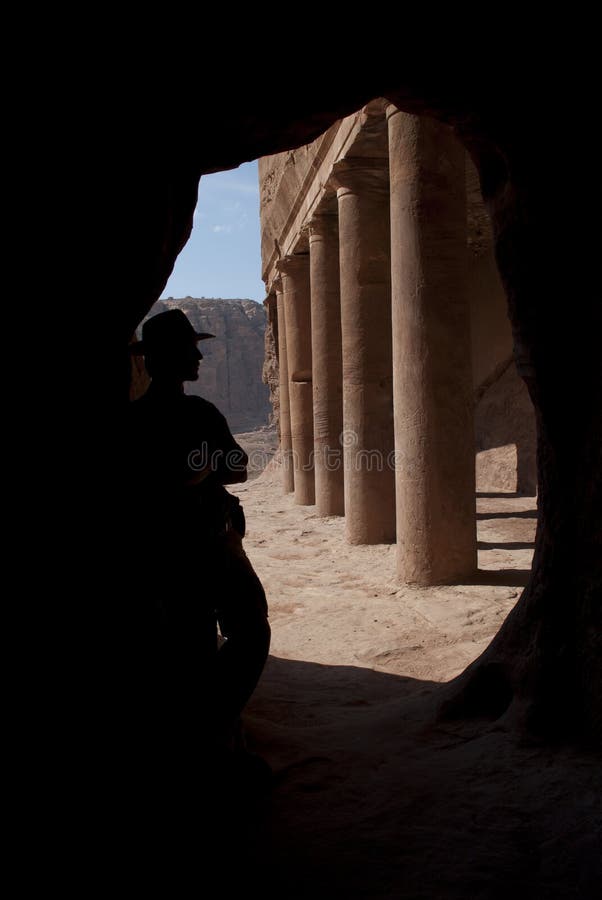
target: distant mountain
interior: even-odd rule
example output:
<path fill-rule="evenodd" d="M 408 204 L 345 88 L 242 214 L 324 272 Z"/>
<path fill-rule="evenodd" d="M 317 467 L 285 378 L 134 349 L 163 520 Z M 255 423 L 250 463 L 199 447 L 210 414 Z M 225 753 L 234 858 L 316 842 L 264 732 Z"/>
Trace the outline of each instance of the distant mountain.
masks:
<path fill-rule="evenodd" d="M 268 424 L 271 411 L 268 387 L 262 381 L 266 319 L 264 307 L 260 304 L 247 299 L 187 298 L 158 300 L 147 315 L 151 316 L 170 308 L 182 308 L 196 330 L 214 333 L 217 338 L 204 341 L 199 345 L 203 354 L 198 381 L 185 383 L 186 392 L 200 395 L 213 402 L 226 417 L 232 431 L 251 431 Z"/>

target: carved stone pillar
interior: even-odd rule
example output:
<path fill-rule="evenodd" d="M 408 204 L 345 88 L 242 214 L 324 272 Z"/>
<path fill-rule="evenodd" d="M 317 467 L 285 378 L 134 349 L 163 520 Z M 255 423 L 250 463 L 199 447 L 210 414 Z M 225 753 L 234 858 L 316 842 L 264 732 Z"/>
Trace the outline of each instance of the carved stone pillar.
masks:
<path fill-rule="evenodd" d="M 290 493 L 294 491 L 294 481 L 289 390 L 289 381 L 286 336 L 286 322 L 282 282 L 279 277 L 274 286 L 276 291 L 277 303 L 278 335 L 278 346 L 280 415 L 279 420 L 281 461 L 284 493 Z"/>
<path fill-rule="evenodd" d="M 282 278 L 285 318 L 292 447 L 294 472 L 294 486 L 295 502 L 301 505 L 312 505 L 315 501 L 313 450 L 313 413 L 312 390 L 311 329 L 309 254 L 287 256 L 277 262 Z"/>
<path fill-rule="evenodd" d="M 311 300 L 314 439 L 315 486 L 317 511 L 320 516 L 344 515 L 344 479 L 341 437 L 343 428 L 342 372 L 341 322 L 339 270 L 338 218 L 335 214 L 318 214 L 311 219 L 309 236 Z"/>
<path fill-rule="evenodd" d="M 390 105 L 387 109 L 390 161 L 392 305 L 396 470 L 398 570 L 403 581 L 427 585 L 456 579 L 476 571 L 475 463 L 469 310 L 464 289 L 466 263 L 465 152 L 447 127 L 430 119 L 413 117 Z"/>
<path fill-rule="evenodd" d="M 346 533 L 351 544 L 389 543 L 395 540 L 395 482 L 392 461 L 394 444 L 392 382 L 389 201 L 387 159 L 348 158 L 335 164 L 333 177 L 337 190 L 339 218 L 341 314 L 343 368 L 343 427 Z"/>

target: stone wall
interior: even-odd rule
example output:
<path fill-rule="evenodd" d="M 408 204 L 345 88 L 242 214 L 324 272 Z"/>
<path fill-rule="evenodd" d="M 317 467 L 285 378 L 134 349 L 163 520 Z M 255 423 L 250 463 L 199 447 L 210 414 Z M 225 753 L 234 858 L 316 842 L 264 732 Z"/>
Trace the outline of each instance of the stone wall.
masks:
<path fill-rule="evenodd" d="M 478 175 L 472 162 L 467 154 L 466 169 L 468 233 L 468 260 L 467 289 L 470 306 L 473 380 L 475 392 L 475 421 L 477 490 L 485 492 L 517 492 L 531 494 L 536 493 L 536 438 L 534 412 L 525 384 L 519 376 L 512 355 L 512 335 L 507 309 L 507 301 L 494 258 L 492 229 L 481 195 Z"/>
<path fill-rule="evenodd" d="M 484 383 L 490 381 L 496 370 L 505 363 L 512 352 L 512 337 L 505 294 L 498 272 L 494 256 L 491 224 L 482 200 L 477 170 L 466 153 L 467 224 L 468 262 L 466 288 L 470 306 L 473 382 L 477 392 Z"/>
<path fill-rule="evenodd" d="M 287 224 L 294 213 L 299 197 L 303 196 L 304 183 L 311 176 L 312 168 L 321 148 L 330 142 L 333 133 L 339 129 L 337 124 L 326 133 L 311 143 L 295 150 L 260 158 L 258 162 L 258 170 L 260 189 L 262 271 L 265 271 L 275 249 L 277 257 L 281 255 L 279 240 L 287 229 Z"/>
<path fill-rule="evenodd" d="M 477 392 L 475 414 L 477 491 L 517 492 L 534 496 L 537 490 L 536 473 L 536 432 L 534 412 L 525 384 L 519 376 L 512 355 L 500 367 L 493 378 Z"/>
<path fill-rule="evenodd" d="M 197 299 L 187 297 L 183 299 L 158 300 L 149 311 L 150 316 L 176 306 L 184 311 L 197 331 L 206 331 L 216 335 L 215 339 L 203 341 L 200 345 L 203 355 L 198 382 L 187 382 L 186 393 L 198 394 L 214 403 L 226 417 L 232 431 L 250 431 L 268 424 L 271 416 L 268 386 L 262 382 L 265 347 L 266 311 L 262 305 L 250 300 L 205 298 Z"/>
<path fill-rule="evenodd" d="M 313 144 L 293 151 L 262 158 L 258 162 L 258 168 L 260 188 L 261 220 L 261 246 L 264 269 L 283 230 L 311 166 L 311 160 L 315 153 Z"/>

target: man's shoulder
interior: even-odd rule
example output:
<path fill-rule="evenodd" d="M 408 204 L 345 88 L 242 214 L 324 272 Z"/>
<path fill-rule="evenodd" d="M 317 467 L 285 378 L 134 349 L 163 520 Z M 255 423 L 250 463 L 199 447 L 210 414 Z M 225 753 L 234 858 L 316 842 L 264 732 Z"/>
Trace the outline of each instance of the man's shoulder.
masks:
<path fill-rule="evenodd" d="M 223 415 L 215 404 L 198 395 L 190 394 L 183 394 L 185 401 L 191 409 L 194 408 L 196 412 L 201 412 L 206 415 L 215 417 L 224 418 Z"/>
<path fill-rule="evenodd" d="M 191 394 L 185 393 L 183 396 L 186 402 L 190 404 L 196 404 L 197 406 L 201 406 L 217 410 L 217 407 L 211 402 L 205 398 L 199 395 L 195 394 Z"/>
<path fill-rule="evenodd" d="M 161 397 L 155 397 L 148 393 L 129 403 L 129 418 L 135 421 L 142 421 L 168 417 L 174 419 L 202 418 L 209 421 L 223 419 L 222 414 L 214 404 L 198 395 L 182 394 L 176 398 L 172 398 L 167 401 Z"/>

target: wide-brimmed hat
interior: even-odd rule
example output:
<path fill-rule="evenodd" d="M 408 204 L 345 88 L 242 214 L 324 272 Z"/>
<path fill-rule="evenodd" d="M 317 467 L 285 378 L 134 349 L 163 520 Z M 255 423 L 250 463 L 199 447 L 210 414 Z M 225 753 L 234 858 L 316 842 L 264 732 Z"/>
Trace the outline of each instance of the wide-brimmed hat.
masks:
<path fill-rule="evenodd" d="M 150 318 L 144 322 L 142 329 L 142 339 L 137 342 L 130 344 L 130 352 L 137 355 L 145 355 L 173 349 L 188 343 L 192 340 L 197 341 L 215 337 L 214 333 L 196 332 L 190 321 L 183 311 L 179 309 L 169 309 Z"/>

